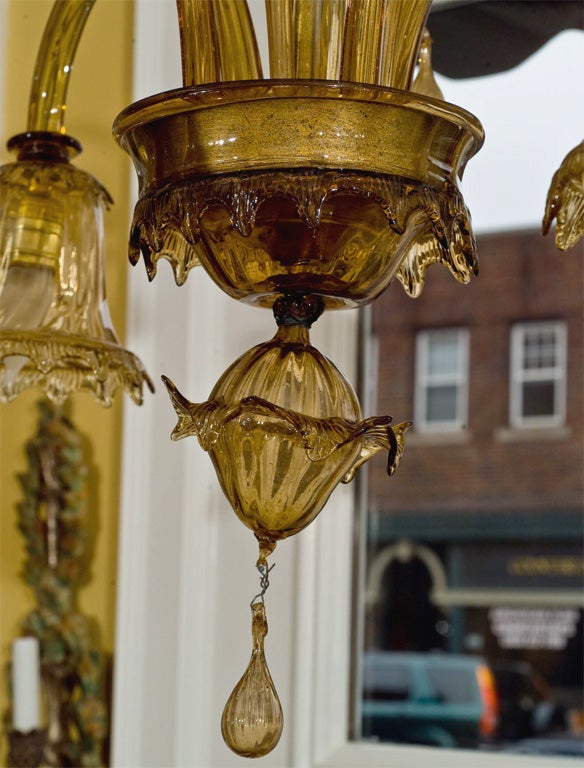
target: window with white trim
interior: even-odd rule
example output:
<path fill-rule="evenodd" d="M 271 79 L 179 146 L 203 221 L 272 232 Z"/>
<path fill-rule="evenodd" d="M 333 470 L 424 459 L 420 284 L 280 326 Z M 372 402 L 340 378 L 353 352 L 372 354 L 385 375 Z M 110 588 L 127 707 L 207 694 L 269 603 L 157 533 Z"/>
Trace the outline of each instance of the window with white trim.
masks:
<path fill-rule="evenodd" d="M 421 431 L 457 431 L 465 428 L 467 421 L 468 393 L 468 359 L 469 333 L 467 329 L 457 328 L 424 330 L 418 333 L 416 341 L 416 367 L 415 418 L 416 428 Z"/>
<path fill-rule="evenodd" d="M 511 334 L 511 372 L 510 417 L 511 425 L 516 428 L 562 426 L 565 420 L 566 390 L 566 348 L 567 336 L 565 324 L 560 321 L 523 323 L 513 326 Z"/>

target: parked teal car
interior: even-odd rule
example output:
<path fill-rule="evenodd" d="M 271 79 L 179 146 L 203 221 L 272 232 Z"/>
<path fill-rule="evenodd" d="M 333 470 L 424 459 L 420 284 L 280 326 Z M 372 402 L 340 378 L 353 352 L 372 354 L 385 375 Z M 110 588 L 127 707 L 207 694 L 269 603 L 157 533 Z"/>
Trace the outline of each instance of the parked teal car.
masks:
<path fill-rule="evenodd" d="M 362 738 L 386 741 L 448 747 L 477 747 L 480 743 L 492 739 L 496 732 L 498 715 L 498 702 L 492 673 L 485 661 L 478 657 L 448 654 L 381 652 L 367 652 L 363 658 Z"/>

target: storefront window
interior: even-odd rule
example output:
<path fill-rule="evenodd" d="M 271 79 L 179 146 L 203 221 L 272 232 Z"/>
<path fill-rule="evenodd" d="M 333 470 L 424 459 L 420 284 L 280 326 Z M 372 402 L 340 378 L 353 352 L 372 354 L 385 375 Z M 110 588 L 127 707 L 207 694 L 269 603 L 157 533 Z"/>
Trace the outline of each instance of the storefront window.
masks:
<path fill-rule="evenodd" d="M 365 382 L 375 396 L 370 412 L 391 414 L 396 421 L 415 420 L 398 473 L 388 480 L 382 461 L 370 465 L 363 502 L 364 595 L 355 614 L 360 631 L 355 658 L 355 712 L 352 732 L 365 743 L 421 745 L 492 752 L 510 761 L 513 754 L 564 756 L 584 755 L 584 605 L 584 469 L 582 360 L 584 316 L 582 246 L 561 254 L 550 237 L 542 238 L 539 223 L 551 174 L 539 180 L 538 169 L 518 171 L 522 152 L 530 153 L 528 105 L 502 106 L 522 97 L 530 71 L 541 80 L 556 67 L 570 77 L 561 61 L 562 41 L 558 38 L 515 70 L 463 84 L 437 77 L 447 100 L 469 107 L 485 121 L 488 159 L 477 174 L 477 190 L 467 196 L 477 236 L 480 275 L 462 287 L 440 266 L 430 268 L 422 296 L 412 302 L 395 283 L 371 307 L 363 349 L 377 349 L 374 383 Z M 550 149 L 551 125 L 536 145 Z M 489 108 L 505 114 L 491 125 Z M 513 145 L 513 160 L 503 156 L 506 142 Z M 484 80 L 486 102 L 482 111 L 479 102 Z M 528 202 L 535 185 L 542 189 Z M 567 143 L 556 164 L 572 146 Z M 554 124 L 564 123 L 557 111 Z"/>
<path fill-rule="evenodd" d="M 521 287 L 513 300 L 505 295 L 502 258 L 508 275 L 521 268 L 522 254 L 529 247 L 532 272 L 545 272 L 554 247 L 535 232 L 478 236 L 479 252 L 489 261 L 480 279 L 453 298 L 460 289 L 447 274 L 433 274 L 418 305 L 423 316 L 428 302 L 438 322 L 468 322 L 468 425 L 463 442 L 444 442 L 441 431 L 414 431 L 397 474 L 389 480 L 381 463 L 370 467 L 367 496 L 367 549 L 360 729 L 363 739 L 451 747 L 515 751 L 540 738 L 549 746 L 555 738 L 575 745 L 584 724 L 582 705 L 584 668 L 582 589 L 584 583 L 582 429 L 581 345 L 582 337 L 581 259 L 560 259 L 563 284 L 574 286 L 562 324 L 516 326 L 537 332 L 537 359 L 546 361 L 545 371 L 558 370 L 552 364 L 565 358 L 567 430 L 560 435 L 541 421 L 531 435 L 499 437 L 507 419 L 511 337 L 509 331 L 524 297 Z M 420 339 L 415 308 L 404 309 L 409 299 L 391 290 L 372 309 L 372 331 L 379 347 L 377 411 L 407 418 L 412 413 Z M 399 365 L 386 361 L 397 340 L 409 339 L 411 361 Z M 533 334 L 521 333 L 523 360 L 534 361 Z M 444 352 L 443 369 L 450 367 L 452 346 L 433 347 Z M 557 343 L 566 327 L 567 349 L 560 354 Z M 540 311 L 549 315 L 552 301 L 541 300 Z M 531 362 L 524 370 L 542 371 Z M 392 303 L 391 323 L 385 304 Z M 499 290 L 501 302 L 492 301 Z"/>

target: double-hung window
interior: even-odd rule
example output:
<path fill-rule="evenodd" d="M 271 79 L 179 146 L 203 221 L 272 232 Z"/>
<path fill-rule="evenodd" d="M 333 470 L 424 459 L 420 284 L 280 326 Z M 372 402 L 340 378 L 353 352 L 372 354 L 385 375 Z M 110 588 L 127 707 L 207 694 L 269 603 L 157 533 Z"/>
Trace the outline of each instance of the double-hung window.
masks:
<path fill-rule="evenodd" d="M 511 425 L 516 428 L 562 426 L 565 418 L 566 382 L 566 327 L 561 321 L 522 323 L 514 326 L 511 333 L 511 374 L 510 417 Z"/>
<path fill-rule="evenodd" d="M 418 333 L 416 347 L 416 383 L 415 416 L 417 430 L 428 432 L 455 431 L 465 429 L 467 421 L 468 387 L 468 359 L 469 333 L 467 329 L 459 328 L 424 330 Z"/>

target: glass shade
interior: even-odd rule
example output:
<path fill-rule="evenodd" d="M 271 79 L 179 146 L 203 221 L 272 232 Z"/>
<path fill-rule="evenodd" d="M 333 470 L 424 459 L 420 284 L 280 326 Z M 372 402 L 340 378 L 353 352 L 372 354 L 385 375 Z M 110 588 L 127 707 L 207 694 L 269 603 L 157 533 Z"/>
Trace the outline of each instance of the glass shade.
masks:
<path fill-rule="evenodd" d="M 75 141 L 57 134 L 33 133 L 14 138 L 9 146 L 20 149 L 19 161 L 0 168 L 0 401 L 9 401 L 27 387 L 42 386 L 53 401 L 61 401 L 78 388 L 91 391 L 100 402 L 109 406 L 114 392 L 120 387 L 126 390 L 137 403 L 141 403 L 143 384 L 152 385 L 140 361 L 120 345 L 109 316 L 104 280 L 103 210 L 111 203 L 108 193 L 93 177 L 69 164 L 68 156 L 79 149 Z"/>
<path fill-rule="evenodd" d="M 180 421 L 172 434 L 173 440 L 196 434 L 202 447 L 209 452 L 222 488 L 239 519 L 255 533 L 262 546 L 271 551 L 276 541 L 299 532 L 316 517 L 339 481 L 348 482 L 362 463 L 381 450 L 389 451 L 388 471 L 394 472 L 403 449 L 403 435 L 411 423 L 390 427 L 391 416 L 382 416 L 361 420 L 359 404 L 351 386 L 333 364 L 309 343 L 308 329 L 298 325 L 281 326 L 273 339 L 246 352 L 222 375 L 205 403 L 195 404 L 186 400 L 169 380 L 163 377 Z"/>
<path fill-rule="evenodd" d="M 548 232 L 554 219 L 557 219 L 555 241 L 557 248 L 561 250 L 566 250 L 574 246 L 584 235 L 584 141 L 569 152 L 554 175 L 548 193 L 542 227 L 544 236 Z"/>
<path fill-rule="evenodd" d="M 199 262 L 222 289 L 235 298 L 270 307 L 279 294 L 291 292 L 322 295 L 327 307 L 360 306 L 374 299 L 396 275 L 411 295 L 420 293 L 428 264 L 442 261 L 460 281 L 467 282 L 477 267 L 469 216 L 457 186 L 467 161 L 480 147 L 484 136 L 477 120 L 457 107 L 423 96 L 385 88 L 350 83 L 279 80 L 183 88 L 143 100 L 124 111 L 116 120 L 113 134 L 133 159 L 141 185 L 131 233 L 130 258 L 136 264 L 141 251 L 151 280 L 159 257 L 171 261 L 177 283 L 184 283 L 189 270 Z"/>

